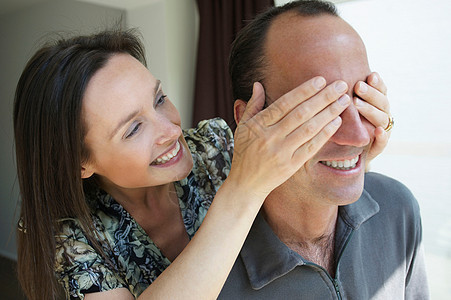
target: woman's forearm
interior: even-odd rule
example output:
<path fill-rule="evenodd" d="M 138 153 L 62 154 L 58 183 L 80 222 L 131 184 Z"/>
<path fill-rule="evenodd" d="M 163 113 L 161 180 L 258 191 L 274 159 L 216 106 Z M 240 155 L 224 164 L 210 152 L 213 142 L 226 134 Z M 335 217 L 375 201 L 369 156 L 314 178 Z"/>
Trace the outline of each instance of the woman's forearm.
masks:
<path fill-rule="evenodd" d="M 140 295 L 139 299 L 216 299 L 236 259 L 257 214 L 264 200 L 264 194 L 254 194 L 241 189 L 238 185 L 226 180 L 218 192 L 202 224 L 194 237 L 187 246 L 168 268 Z"/>

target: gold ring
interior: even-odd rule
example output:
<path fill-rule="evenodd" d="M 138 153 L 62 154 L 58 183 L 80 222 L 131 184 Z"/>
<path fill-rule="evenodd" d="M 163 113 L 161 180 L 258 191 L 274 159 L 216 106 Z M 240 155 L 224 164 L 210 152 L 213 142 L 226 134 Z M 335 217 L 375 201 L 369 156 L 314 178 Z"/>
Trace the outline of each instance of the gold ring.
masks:
<path fill-rule="evenodd" d="M 393 128 L 394 124 L 394 120 L 392 116 L 389 116 L 389 122 L 387 126 L 384 130 L 387 132 L 388 132 Z"/>

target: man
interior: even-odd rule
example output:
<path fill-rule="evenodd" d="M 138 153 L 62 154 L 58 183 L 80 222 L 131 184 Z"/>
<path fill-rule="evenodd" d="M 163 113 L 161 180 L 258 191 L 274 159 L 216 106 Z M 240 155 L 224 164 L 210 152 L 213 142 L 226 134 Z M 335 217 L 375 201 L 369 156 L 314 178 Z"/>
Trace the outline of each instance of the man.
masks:
<path fill-rule="evenodd" d="M 342 125 L 328 143 L 293 176 L 268 196 L 218 299 L 429 299 L 421 245 L 422 231 L 418 204 L 408 189 L 397 181 L 375 173 L 365 173 L 365 163 L 375 135 L 375 127 L 359 114 L 355 102 L 342 113 Z M 246 103 L 239 99 L 249 99 L 252 83 L 259 80 L 264 86 L 268 105 L 283 94 L 311 78 L 321 74 L 329 83 L 341 79 L 350 87 L 347 93 L 351 97 L 358 96 L 353 87 L 368 79 L 370 72 L 364 45 L 357 33 L 337 15 L 334 4 L 318 1 L 298 1 L 266 12 L 248 25 L 237 38 L 231 53 L 230 67 L 235 100 L 235 119 L 239 122 Z"/>

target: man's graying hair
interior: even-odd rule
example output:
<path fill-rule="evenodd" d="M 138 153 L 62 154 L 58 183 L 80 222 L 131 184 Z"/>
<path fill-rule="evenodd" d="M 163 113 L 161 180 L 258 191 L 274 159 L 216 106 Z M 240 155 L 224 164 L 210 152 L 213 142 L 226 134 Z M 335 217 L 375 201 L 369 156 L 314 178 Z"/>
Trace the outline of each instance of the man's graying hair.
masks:
<path fill-rule="evenodd" d="M 291 11 L 298 13 L 301 16 L 315 16 L 323 14 L 338 16 L 337 10 L 334 4 L 330 2 L 318 0 L 302 0 L 291 2 L 279 7 L 274 7 L 259 15 L 242 29 L 238 34 L 233 44 L 229 58 L 229 72 L 232 86 L 233 100 L 239 99 L 247 101 L 251 98 L 253 83 L 263 81 L 265 76 L 264 72 L 265 68 L 264 46 L 268 30 L 273 20 L 278 16 L 286 12 Z"/>

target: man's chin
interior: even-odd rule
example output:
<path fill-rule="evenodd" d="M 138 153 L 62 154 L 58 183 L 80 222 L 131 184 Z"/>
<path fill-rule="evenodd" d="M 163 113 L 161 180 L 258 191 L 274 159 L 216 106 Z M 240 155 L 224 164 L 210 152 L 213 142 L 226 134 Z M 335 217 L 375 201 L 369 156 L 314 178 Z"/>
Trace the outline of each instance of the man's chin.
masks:
<path fill-rule="evenodd" d="M 332 203 L 339 206 L 343 206 L 351 204 L 357 201 L 361 196 L 363 192 L 363 180 L 361 184 L 357 184 L 350 186 L 343 186 L 337 189 L 335 189 L 331 191 L 329 191 L 329 198 Z"/>

